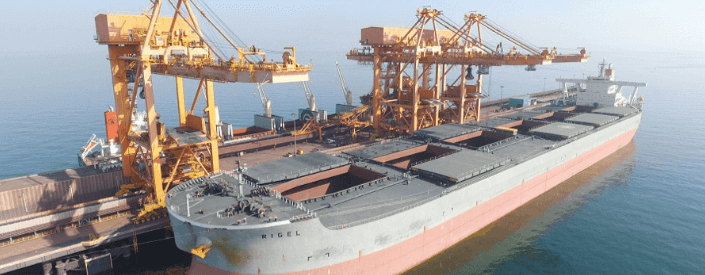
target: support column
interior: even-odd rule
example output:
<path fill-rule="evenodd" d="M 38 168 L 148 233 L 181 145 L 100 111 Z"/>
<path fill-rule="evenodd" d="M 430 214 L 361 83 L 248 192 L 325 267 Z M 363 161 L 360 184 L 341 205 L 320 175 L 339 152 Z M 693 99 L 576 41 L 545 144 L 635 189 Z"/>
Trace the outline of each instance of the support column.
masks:
<path fill-rule="evenodd" d="M 147 115 L 148 122 L 149 144 L 151 163 L 147 168 L 152 170 L 152 182 L 157 201 L 161 205 L 165 205 L 164 199 L 166 190 L 164 190 L 163 183 L 160 158 L 161 146 L 159 143 L 158 132 L 158 125 L 156 117 L 157 113 L 155 109 L 151 69 L 149 59 L 143 57 L 142 66 L 144 81 L 144 91 Z"/>
<path fill-rule="evenodd" d="M 402 62 L 399 62 L 397 73 L 396 77 L 398 78 L 397 81 L 398 88 L 397 89 L 397 102 L 400 102 L 402 97 L 403 83 L 403 72 L 404 66 Z"/>
<path fill-rule="evenodd" d="M 476 120 L 477 122 L 481 121 L 481 98 L 478 97 L 476 100 Z"/>
<path fill-rule="evenodd" d="M 631 94 L 629 100 L 629 104 L 631 105 L 635 104 L 637 94 L 639 86 L 634 86 L 634 90 Z M 579 85 L 581 84 L 576 84 L 578 90 L 576 91 L 579 92 L 580 92 L 580 88 Z M 567 97 L 567 92 L 565 95 L 566 99 Z"/>
<path fill-rule="evenodd" d="M 215 110 L 216 108 L 214 96 L 213 81 L 211 80 L 206 80 L 206 102 L 207 106 L 205 110 L 208 114 L 208 136 L 211 141 L 211 153 L 212 165 L 213 173 L 219 173 L 219 161 L 218 138 L 216 129 L 217 125 L 216 116 Z"/>
<path fill-rule="evenodd" d="M 480 114 L 481 108 L 481 98 L 479 95 L 475 100 L 475 110 L 474 115 L 477 122 L 479 122 L 481 118 Z M 477 86 L 477 92 L 481 94 L 482 94 L 482 82 L 483 76 L 482 74 L 478 74 L 477 83 L 476 88 Z"/>
<path fill-rule="evenodd" d="M 392 81 L 392 75 L 393 65 L 391 62 L 387 64 L 387 66 L 385 76 L 384 80 L 385 80 L 384 88 L 383 97 L 389 95 L 390 88 L 390 84 Z"/>
<path fill-rule="evenodd" d="M 129 138 L 128 135 L 131 124 L 129 120 L 130 116 L 130 99 L 128 93 L 128 89 L 126 75 L 126 61 L 117 58 L 124 54 L 134 54 L 139 50 L 132 46 L 126 46 L 108 45 L 109 57 L 112 75 L 113 89 L 117 115 L 118 131 L 118 141 L 121 147 L 123 170 L 124 177 L 132 177 L 132 172 L 131 165 L 134 160 L 136 152 L 132 142 Z M 137 93 L 138 79 L 133 92 Z"/>
<path fill-rule="evenodd" d="M 418 129 L 418 118 L 419 96 L 419 84 L 418 86 L 419 74 L 418 70 L 419 62 L 419 58 L 418 55 L 415 59 L 414 67 L 413 82 L 414 88 L 413 86 L 412 103 L 412 124 L 409 130 L 412 132 Z"/>
<path fill-rule="evenodd" d="M 440 100 L 441 90 L 441 67 L 437 62 L 435 65 L 435 85 L 434 98 L 439 101 Z M 434 106 L 434 115 L 433 119 L 434 123 L 434 126 L 438 126 L 440 124 L 439 117 L 440 109 L 442 104 L 441 104 Z"/>
<path fill-rule="evenodd" d="M 374 75 L 373 80 L 372 101 L 373 125 L 376 132 L 380 133 L 381 111 L 381 100 L 382 102 L 381 93 L 381 80 L 380 78 L 382 61 L 380 56 L 379 49 L 375 48 L 373 58 L 373 73 Z"/>
<path fill-rule="evenodd" d="M 447 87 L 447 66 L 446 64 L 442 64 L 442 70 L 443 74 L 441 80 L 442 82 L 440 88 L 441 86 L 441 89 L 439 93 L 439 95 L 442 95 L 445 91 Z M 442 104 L 441 106 L 441 110 L 445 110 L 446 104 Z"/>
<path fill-rule="evenodd" d="M 429 77 L 431 64 L 427 64 L 429 65 L 423 65 L 422 76 L 422 87 L 424 90 L 428 90 L 429 88 Z"/>
<path fill-rule="evenodd" d="M 183 78 L 180 76 L 176 76 L 176 92 L 178 109 L 179 119 L 180 126 L 182 127 L 186 125 L 186 114 L 185 105 L 183 82 Z"/>
<path fill-rule="evenodd" d="M 460 87 L 460 106 L 457 106 L 459 117 L 458 123 L 462 124 L 465 123 L 465 108 L 466 108 L 465 104 L 465 99 L 467 91 L 466 90 L 466 83 L 465 74 L 467 69 L 467 65 L 461 65 L 461 69 L 460 76 L 461 80 Z"/>

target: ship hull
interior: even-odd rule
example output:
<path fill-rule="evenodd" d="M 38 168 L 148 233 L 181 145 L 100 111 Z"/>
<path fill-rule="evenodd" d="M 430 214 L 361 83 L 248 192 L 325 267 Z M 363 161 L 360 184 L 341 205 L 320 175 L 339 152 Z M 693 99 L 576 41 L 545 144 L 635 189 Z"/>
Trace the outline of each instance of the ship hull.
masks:
<path fill-rule="evenodd" d="M 359 225 L 334 229 L 325 228 L 318 219 L 247 229 L 220 227 L 187 222 L 182 218 L 170 212 L 170 218 L 175 232 L 177 247 L 188 252 L 195 246 L 198 236 L 206 236 L 213 241 L 213 247 L 203 260 L 194 256 L 190 274 L 393 274 L 400 273 L 419 264 L 472 234 L 609 155 L 629 143 L 637 130 L 641 119 L 641 112 L 611 125 L 467 186 L 415 207 Z"/>

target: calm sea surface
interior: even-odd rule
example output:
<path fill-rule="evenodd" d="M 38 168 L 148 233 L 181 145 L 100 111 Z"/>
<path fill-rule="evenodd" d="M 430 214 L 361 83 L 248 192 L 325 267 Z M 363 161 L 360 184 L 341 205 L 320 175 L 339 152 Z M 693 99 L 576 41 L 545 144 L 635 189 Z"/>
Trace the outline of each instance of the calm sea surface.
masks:
<path fill-rule="evenodd" d="M 522 67 L 493 68 L 492 75 L 484 84 L 492 99 L 535 92 L 548 88 L 557 88 L 554 78 L 596 75 L 598 62 L 604 57 L 615 65 L 617 80 L 647 82 L 649 86 L 638 91 L 645 99 L 643 120 L 632 144 L 494 224 L 409 272 L 413 274 L 622 274 L 702 274 L 705 266 L 705 167 L 705 53 L 645 53 L 600 51 L 592 52 L 593 58 L 586 64 L 560 64 L 541 67 L 535 72 L 525 72 Z M 93 132 L 101 138 L 105 135 L 102 114 L 113 102 L 106 48 L 97 45 L 95 51 L 81 54 L 0 55 L 0 96 L 0 179 L 68 168 L 77 166 L 76 154 Z M 297 53 L 305 60 L 314 60 L 311 88 L 317 99 L 318 107 L 334 113 L 334 105 L 343 101 L 334 64 L 340 61 L 349 86 L 357 98 L 371 89 L 372 69 L 344 59 L 345 50 L 307 54 L 302 48 Z M 216 84 L 216 96 L 222 120 L 240 127 L 252 125 L 253 115 L 263 112 L 253 85 L 246 84 Z M 190 262 L 187 254 L 175 250 L 173 260 L 158 260 L 153 253 L 142 253 L 123 263 L 130 266 L 116 270 L 126 274 L 159 273 L 167 269 L 172 273 L 182 273 Z M 276 115 L 289 114 L 307 105 L 303 91 L 297 84 L 265 85 Z M 177 122 L 173 79 L 156 76 L 154 80 L 157 97 L 157 109 L 168 126 Z M 140 251 L 176 249 L 169 240 L 147 244 Z M 193 97 L 197 83 L 187 82 L 187 97 Z"/>

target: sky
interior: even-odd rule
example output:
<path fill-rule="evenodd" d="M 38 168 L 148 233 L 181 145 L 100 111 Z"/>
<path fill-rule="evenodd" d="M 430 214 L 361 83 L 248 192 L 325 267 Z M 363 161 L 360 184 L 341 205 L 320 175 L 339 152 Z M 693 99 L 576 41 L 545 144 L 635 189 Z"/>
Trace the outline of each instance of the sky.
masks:
<path fill-rule="evenodd" d="M 649 82 L 649 88 L 639 91 L 644 95 L 666 91 L 674 78 L 681 85 L 700 89 L 703 85 L 702 69 L 705 65 L 705 26 L 703 18 L 705 4 L 682 1 L 522 1 L 510 2 L 488 1 L 247 1 L 204 0 L 246 45 L 255 45 L 268 52 L 268 57 L 278 61 L 283 47 L 296 46 L 298 63 L 314 63 L 314 69 L 310 74 L 312 91 L 316 96 L 317 106 L 330 112 L 343 100 L 335 63 L 339 61 L 355 99 L 371 90 L 372 69 L 344 58 L 351 48 L 359 47 L 360 29 L 369 26 L 410 27 L 416 20 L 416 9 L 429 5 L 444 12 L 445 17 L 460 25 L 466 12 L 479 12 L 495 23 L 539 47 L 557 47 L 563 54 L 578 53 L 578 47 L 585 47 L 592 57 L 587 63 L 541 66 L 536 72 L 526 72 L 522 66 L 495 67 L 483 86 L 483 91 L 493 99 L 537 91 L 559 85 L 553 79 L 561 77 L 579 78 L 597 72 L 597 63 L 604 57 L 617 66 L 619 80 Z M 92 132 L 104 136 L 103 112 L 114 103 L 106 45 L 96 45 L 94 18 L 99 13 L 137 14 L 149 7 L 150 0 L 34 1 L 15 1 L 0 8 L 0 104 L 0 138 L 0 178 L 66 168 L 75 165 L 75 154 Z M 216 83 L 216 98 L 222 119 L 238 127 L 246 127 L 252 124 L 252 115 L 263 112 L 253 84 L 232 85 Z M 290 114 L 307 105 L 301 88 L 295 83 L 269 85 L 266 89 L 276 115 Z M 174 79 L 155 75 L 154 82 L 160 96 L 156 97 L 159 112 L 167 125 L 174 125 L 178 119 L 175 110 Z M 37 166 L 34 159 L 25 157 L 27 152 L 56 157 L 56 161 Z M 195 95 L 197 81 L 184 81 L 187 98 Z M 171 16 L 166 8 L 162 16 Z"/>
<path fill-rule="evenodd" d="M 698 1 L 514 1 L 507 2 L 489 1 L 369 1 L 365 0 L 349 1 L 231 1 L 215 0 L 206 2 L 246 44 L 255 44 L 264 49 L 278 49 L 293 45 L 302 50 L 327 50 L 344 52 L 359 45 L 359 29 L 368 26 L 410 26 L 416 21 L 415 12 L 418 7 L 429 6 L 441 10 L 449 19 L 462 24 L 464 14 L 474 10 L 485 15 L 494 22 L 538 46 L 557 47 L 566 51 L 577 51 L 577 47 L 599 50 L 615 50 L 644 52 L 705 51 L 705 26 L 703 18 L 705 3 Z M 105 53 L 105 48 L 96 46 L 92 38 L 95 33 L 93 17 L 99 13 L 137 13 L 149 7 L 149 0 L 122 0 L 118 1 L 17 1 L 0 9 L 0 34 L 4 42 L 0 50 L 0 55 L 47 53 Z"/>

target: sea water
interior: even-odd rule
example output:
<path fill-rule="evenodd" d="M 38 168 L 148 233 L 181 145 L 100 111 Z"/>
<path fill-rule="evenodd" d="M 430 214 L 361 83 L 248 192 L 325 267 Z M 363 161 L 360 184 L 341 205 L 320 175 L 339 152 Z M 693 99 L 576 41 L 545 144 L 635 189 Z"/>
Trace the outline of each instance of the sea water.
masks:
<path fill-rule="evenodd" d="M 555 78 L 580 78 L 597 73 L 597 63 L 604 57 L 614 64 L 617 80 L 647 82 L 649 86 L 638 91 L 645 101 L 642 123 L 631 144 L 597 165 L 580 177 L 574 178 L 473 236 L 408 272 L 423 274 L 622 274 L 701 274 L 705 267 L 705 238 L 701 233 L 705 225 L 705 97 L 705 53 L 653 53 L 597 51 L 588 63 L 539 66 L 535 72 L 527 72 L 521 67 L 496 67 L 485 79 L 485 92 L 495 99 L 558 88 Z M 84 53 L 43 53 L 1 56 L 4 65 L 0 69 L 0 179 L 76 167 L 78 152 L 92 134 L 104 137 L 103 111 L 114 105 L 107 52 L 104 46 L 97 46 L 95 51 Z M 311 87 L 319 107 L 333 114 L 335 104 L 344 102 L 334 62 L 339 61 L 355 100 L 371 90 L 372 68 L 345 60 L 344 50 L 307 53 L 299 48 L 299 60 L 312 60 L 314 64 Z M 215 88 L 221 120 L 233 124 L 235 128 L 251 126 L 254 115 L 263 112 L 253 84 L 217 84 Z M 303 90 L 298 84 L 264 85 L 276 114 L 286 117 L 307 105 Z M 178 124 L 173 77 L 154 76 L 157 111 L 168 126 Z M 182 257 L 171 257 L 161 261 L 144 258 L 142 267 L 117 270 L 129 274 L 157 272 L 169 268 L 178 273 L 187 270 L 189 256 L 184 251 Z M 191 102 L 197 86 L 196 81 L 185 81 L 187 102 Z M 148 245 L 174 250 L 168 238 L 162 245 L 153 242 Z M 202 112 L 204 104 L 202 97 L 197 104 L 196 113 Z M 141 262 L 139 253 L 130 265 Z"/>

